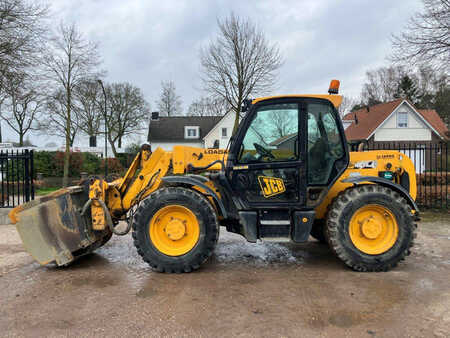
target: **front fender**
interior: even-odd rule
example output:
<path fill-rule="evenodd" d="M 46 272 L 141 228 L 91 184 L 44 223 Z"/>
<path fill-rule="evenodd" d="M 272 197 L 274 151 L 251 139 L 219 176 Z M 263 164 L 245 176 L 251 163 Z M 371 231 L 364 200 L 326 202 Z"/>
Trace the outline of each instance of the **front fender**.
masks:
<path fill-rule="evenodd" d="M 209 181 L 206 177 L 199 175 L 187 175 L 183 176 L 167 176 L 162 178 L 163 182 L 171 184 L 181 184 L 191 186 L 191 187 L 196 186 L 200 187 L 206 191 L 214 200 L 220 211 L 222 216 L 225 218 L 228 216 L 227 211 L 222 201 L 214 191 L 208 186 L 205 183 Z"/>

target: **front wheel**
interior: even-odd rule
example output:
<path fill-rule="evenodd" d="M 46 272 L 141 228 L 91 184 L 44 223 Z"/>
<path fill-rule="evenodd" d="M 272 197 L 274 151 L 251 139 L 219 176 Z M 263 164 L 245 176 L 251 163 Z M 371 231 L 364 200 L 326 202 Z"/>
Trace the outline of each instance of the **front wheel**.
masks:
<path fill-rule="evenodd" d="M 145 199 L 136 212 L 133 222 L 133 234 L 134 244 L 142 258 L 154 269 L 160 272 L 189 272 L 196 269 L 211 256 L 218 240 L 219 228 L 216 213 L 210 203 L 203 195 L 190 189 L 178 187 L 169 187 L 158 190 Z"/>
<path fill-rule="evenodd" d="M 406 200 L 396 192 L 386 187 L 372 184 L 349 188 L 342 192 L 333 202 L 327 216 L 326 236 L 331 249 L 343 262 L 356 271 L 386 271 L 396 266 L 405 256 L 409 255 L 415 236 L 416 225 L 410 208 Z"/>

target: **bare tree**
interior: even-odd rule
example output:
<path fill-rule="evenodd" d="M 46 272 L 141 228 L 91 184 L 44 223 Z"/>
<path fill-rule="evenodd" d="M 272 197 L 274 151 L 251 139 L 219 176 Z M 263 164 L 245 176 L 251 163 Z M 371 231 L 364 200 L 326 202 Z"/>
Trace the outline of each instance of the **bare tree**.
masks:
<path fill-rule="evenodd" d="M 419 109 L 435 109 L 444 121 L 448 124 L 450 107 L 450 94 L 449 76 L 428 66 L 422 66 L 408 72 L 403 67 L 397 66 L 383 67 L 373 70 L 367 72 L 366 82 L 363 86 L 360 103 L 353 105 L 352 111 L 360 109 L 368 105 L 372 105 L 393 100 L 397 98 L 405 98 L 409 100 Z"/>
<path fill-rule="evenodd" d="M 98 135 L 100 134 L 100 130 L 103 120 L 103 106 L 102 104 L 103 94 L 97 81 L 89 80 L 84 80 L 75 86 L 74 93 L 74 97 L 76 104 L 74 105 L 79 123 L 79 129 L 90 137 L 90 141 Z"/>
<path fill-rule="evenodd" d="M 239 121 L 239 115 L 243 100 L 251 95 L 263 94 L 272 89 L 276 81 L 277 71 L 283 63 L 278 47 L 268 42 L 263 32 L 256 27 L 249 19 L 242 19 L 232 13 L 229 17 L 222 21 L 218 19 L 219 35 L 216 40 L 210 43 L 208 47 L 201 50 L 202 80 L 205 88 L 212 96 L 225 99 L 236 113 L 234 131 L 236 131 Z"/>
<path fill-rule="evenodd" d="M 339 115 L 341 117 L 342 117 L 351 111 L 352 107 L 353 107 L 357 104 L 357 100 L 351 97 L 345 96 L 343 96 L 342 102 L 338 109 Z"/>
<path fill-rule="evenodd" d="M 123 139 L 125 136 L 139 133 L 145 129 L 144 123 L 148 121 L 150 109 L 140 89 L 128 83 L 114 83 L 107 86 L 106 90 L 111 111 L 110 112 L 108 120 L 108 140 L 113 150 L 114 156 L 117 156 L 116 141 L 118 148 L 121 148 Z"/>
<path fill-rule="evenodd" d="M 3 87 L 3 100 L 0 112 L 0 116 L 14 132 L 18 133 L 19 139 L 19 145 L 21 148 L 24 144 L 24 136 L 30 131 L 37 130 L 36 119 L 43 106 L 43 98 L 38 89 L 32 84 L 35 80 L 31 79 L 28 75 L 15 73 L 14 75 L 10 74 L 4 78 Z"/>
<path fill-rule="evenodd" d="M 227 103 L 223 98 L 206 97 L 202 97 L 193 101 L 188 109 L 188 116 L 221 116 L 226 114 L 230 109 Z"/>
<path fill-rule="evenodd" d="M 444 72 L 448 74 L 450 67 L 450 0 L 422 0 L 424 7 L 423 13 L 416 13 L 410 20 L 402 34 L 392 36 L 393 51 L 391 57 L 392 60 L 397 62 L 418 65 L 427 65 Z"/>
<path fill-rule="evenodd" d="M 181 98 L 176 93 L 176 89 L 175 85 L 173 81 L 165 81 L 167 82 L 162 81 L 161 84 L 162 89 L 160 99 L 156 103 L 160 113 L 165 114 L 168 116 L 172 116 L 177 115 L 182 113 L 181 103 Z"/>
<path fill-rule="evenodd" d="M 273 132 L 270 136 L 276 139 L 283 137 L 296 132 L 297 128 L 295 121 L 292 114 L 289 114 L 289 111 L 281 110 L 277 110 L 272 113 L 270 117 L 271 127 L 270 125 L 267 129 Z"/>
<path fill-rule="evenodd" d="M 46 35 L 45 19 L 48 12 L 48 7 L 38 2 L 33 2 L 25 0 L 0 0 L 0 85 L 8 74 L 18 74 L 18 76 L 27 68 L 36 64 L 41 50 L 42 42 Z"/>
<path fill-rule="evenodd" d="M 47 95 L 46 102 L 46 110 L 47 114 L 39 121 L 39 129 L 44 130 L 49 133 L 64 138 L 68 142 L 69 148 L 73 146 L 74 139 L 78 132 L 80 124 L 78 115 L 74 105 L 74 101 L 71 100 L 70 117 L 67 114 L 67 94 L 63 89 L 59 89 L 51 94 Z M 69 117 L 71 121 L 66 121 Z"/>
<path fill-rule="evenodd" d="M 72 113 L 74 94 L 74 89 L 84 80 L 98 78 L 99 74 L 98 68 L 100 61 L 97 45 L 85 39 L 74 24 L 68 25 L 61 23 L 56 34 L 50 41 L 48 52 L 44 55 L 42 64 L 47 80 L 64 91 L 64 96 L 58 95 L 57 97 L 64 99 L 64 114 L 51 117 L 53 121 L 58 120 L 60 126 L 64 126 L 65 148 L 64 167 L 63 186 L 67 186 L 68 180 L 70 149 L 70 145 L 73 140 L 71 132 L 78 129 L 71 126 L 73 120 Z"/>
<path fill-rule="evenodd" d="M 361 95 L 362 102 L 368 105 L 371 105 L 383 102 L 387 102 L 395 99 L 395 96 L 400 79 L 404 76 L 405 73 L 403 67 L 399 66 L 391 66 L 389 67 L 382 67 L 372 70 L 366 72 L 366 82 L 364 83 Z"/>

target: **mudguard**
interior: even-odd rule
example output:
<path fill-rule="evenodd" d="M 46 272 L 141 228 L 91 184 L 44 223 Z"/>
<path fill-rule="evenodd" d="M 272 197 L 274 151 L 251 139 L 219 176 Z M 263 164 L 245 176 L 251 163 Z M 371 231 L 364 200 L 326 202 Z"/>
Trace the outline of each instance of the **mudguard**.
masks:
<path fill-rule="evenodd" d="M 208 181 L 206 177 L 199 175 L 186 175 L 184 176 L 166 176 L 162 178 L 162 181 L 168 183 L 172 184 L 176 183 L 179 184 L 183 184 L 191 186 L 198 186 L 206 190 L 209 195 L 213 198 L 216 204 L 220 210 L 221 214 L 224 218 L 227 218 L 228 213 L 223 203 L 216 193 L 208 186 L 204 183 Z"/>
<path fill-rule="evenodd" d="M 378 184 L 383 186 L 388 187 L 396 191 L 400 194 L 405 198 L 416 213 L 418 213 L 419 209 L 416 203 L 407 190 L 401 186 L 391 181 L 381 177 L 371 176 L 356 176 L 352 177 L 348 177 L 340 182 L 347 183 L 351 183 L 356 185 L 365 182 L 369 182 Z"/>

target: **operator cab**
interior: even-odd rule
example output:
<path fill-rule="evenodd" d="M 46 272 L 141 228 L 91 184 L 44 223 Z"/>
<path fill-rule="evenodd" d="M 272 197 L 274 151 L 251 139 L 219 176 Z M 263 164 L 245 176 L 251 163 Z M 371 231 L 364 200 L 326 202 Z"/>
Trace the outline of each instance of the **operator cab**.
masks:
<path fill-rule="evenodd" d="M 231 145 L 226 168 L 226 174 L 235 195 L 244 209 L 259 209 L 282 208 L 304 210 L 311 210 L 320 203 L 330 187 L 344 171 L 348 164 L 349 156 L 343 128 L 336 109 L 341 100 L 339 95 L 293 95 L 289 96 L 272 97 L 253 100 Z"/>

